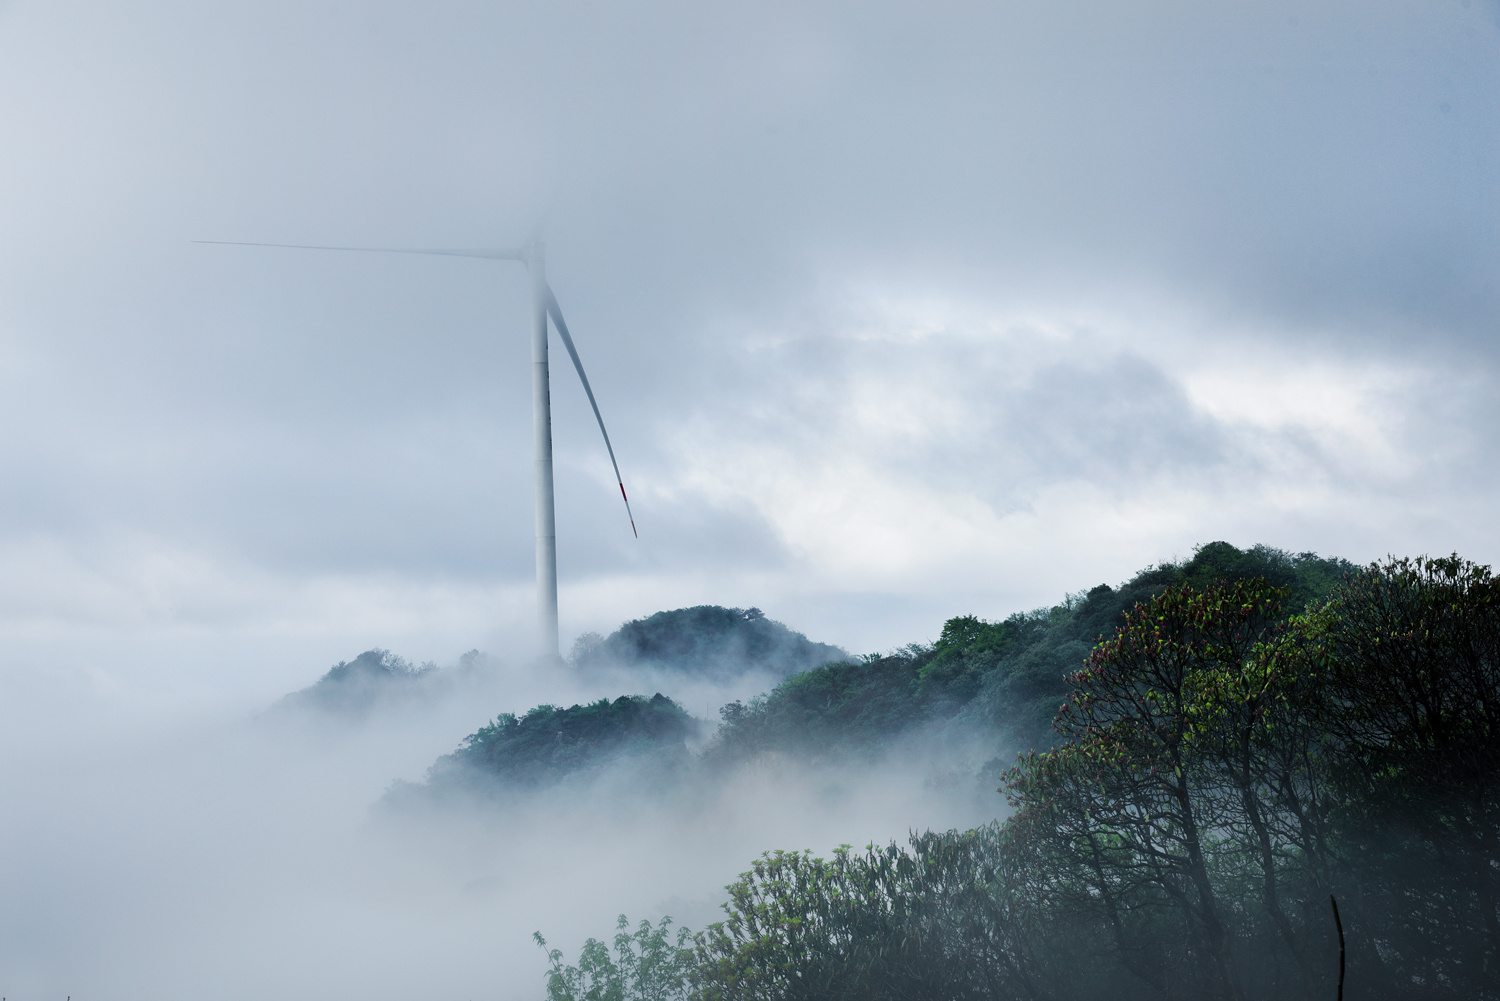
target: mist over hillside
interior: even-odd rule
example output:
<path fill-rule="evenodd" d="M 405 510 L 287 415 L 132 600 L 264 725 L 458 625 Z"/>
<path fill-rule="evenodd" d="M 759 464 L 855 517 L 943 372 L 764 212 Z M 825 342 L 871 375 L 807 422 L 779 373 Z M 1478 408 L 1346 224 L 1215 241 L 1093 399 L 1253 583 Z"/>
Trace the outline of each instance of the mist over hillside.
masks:
<path fill-rule="evenodd" d="M 341 661 L 309 687 L 287 695 L 270 708 L 270 712 L 313 710 L 355 716 L 367 715 L 376 705 L 391 699 L 418 697 L 431 694 L 438 680 L 438 668 L 430 663 L 416 668 L 402 658 L 382 649 L 373 649 L 360 654 L 351 661 Z"/>
<path fill-rule="evenodd" d="M 900 756 L 927 769 L 926 781 L 973 789 L 993 789 L 994 777 L 1020 753 L 1050 747 L 1060 738 L 1051 725 L 1068 692 L 1068 676 L 1080 669 L 1092 647 L 1115 633 L 1131 608 L 1171 588 L 1259 578 L 1286 590 L 1283 618 L 1325 599 L 1339 579 L 1356 568 L 1346 561 L 1258 545 L 1242 550 L 1220 540 L 1197 547 L 1192 558 L 1149 566 L 1116 586 L 1104 584 L 1069 595 L 1053 606 L 989 621 L 969 614 L 948 620 L 934 644 L 913 644 L 883 655 L 827 657 L 838 648 L 810 641 L 752 610 L 705 606 L 662 613 L 627 623 L 605 640 L 585 635 L 575 647 L 575 661 L 611 665 L 613 683 L 764 676 L 766 665 L 806 664 L 758 695 L 720 705 L 717 720 L 692 723 L 681 706 L 662 694 L 609 697 L 588 705 L 516 707 L 465 738 L 458 750 L 435 763 L 423 781 L 430 790 L 533 788 L 604 767 L 612 758 L 652 752 L 680 783 L 696 782 L 769 756 L 811 767 L 868 766 Z M 674 710 L 676 722 L 660 730 L 642 730 L 642 706 Z M 688 755 L 687 746 L 700 733 L 707 738 L 699 754 Z"/>
<path fill-rule="evenodd" d="M 565 708 L 542 704 L 522 714 L 504 713 L 466 738 L 457 750 L 438 759 L 428 770 L 423 784 L 397 783 L 385 795 L 386 806 L 420 808 L 432 799 L 464 793 L 485 797 L 503 797 L 567 783 L 572 786 L 588 785 L 608 770 L 621 782 L 628 776 L 638 787 L 658 789 L 681 780 L 691 761 L 687 742 L 696 738 L 703 725 L 661 693 L 649 697 L 623 696 Z"/>
<path fill-rule="evenodd" d="M 606 637 L 587 632 L 576 639 L 566 665 L 557 665 L 582 686 L 601 691 L 614 683 L 633 685 L 670 684 L 674 693 L 711 715 L 716 695 L 751 694 L 782 678 L 828 662 L 847 660 L 849 655 L 837 646 L 816 642 L 767 617 L 759 610 L 706 605 L 661 612 L 626 623 Z M 448 668 L 429 663 L 416 666 L 390 650 L 370 649 L 347 661 L 340 661 L 308 687 L 286 695 L 268 710 L 273 713 L 298 712 L 326 713 L 353 719 L 366 717 L 378 708 L 394 709 L 448 698 L 460 689 L 482 698 L 507 670 L 500 659 L 473 649 Z"/>
<path fill-rule="evenodd" d="M 255 998 L 296 976 L 297 994 L 525 999 L 584 996 L 548 991 L 549 957 L 529 938 L 538 929 L 562 951 L 552 985 L 580 984 L 579 943 L 607 935 L 621 912 L 655 922 L 667 914 L 699 936 L 671 949 L 630 927 L 668 983 L 656 995 L 619 981 L 628 967 L 592 946 L 593 973 L 621 999 L 821 997 L 1033 998 L 1025 983 L 1047 983 L 1056 998 L 1215 996 L 1233 975 L 1246 999 L 1294 996 L 1303 982 L 1324 996 L 1331 946 L 1326 895 L 1338 895 L 1349 941 L 1350 987 L 1407 978 L 1426 992 L 1365 992 L 1364 997 L 1488 996 L 1482 847 L 1448 818 L 1482 831 L 1494 802 L 1483 696 L 1498 678 L 1486 576 L 1457 562 L 1356 568 L 1338 559 L 1216 542 L 1118 582 L 1065 594 L 1054 606 L 1006 615 L 956 609 L 932 641 L 769 678 L 731 670 L 705 679 L 687 667 L 580 668 L 471 653 L 441 668 L 376 649 L 340 663 L 270 712 L 139 732 L 1 735 L 12 821 L 0 832 L 0 872 L 15 914 L 66 915 L 67 924 L 11 921 L 0 944 L 9 997 L 41 995 L 48 969 L 74 970 L 78 996 Z M 1161 798 L 1152 736 L 1190 720 L 1189 807 L 1211 837 L 1201 872 L 1176 849 L 1152 861 L 1149 846 L 1182 836 L 1170 797 Z M 1440 694 L 1435 717 L 1458 743 L 1445 749 L 1401 725 L 1401 686 L 1381 684 L 1373 663 Z M 1179 664 L 1191 682 L 1176 689 L 1194 701 L 1165 717 L 1130 692 L 1172 690 L 1140 673 Z M 1258 778 L 1241 788 L 1224 749 L 1243 720 L 1272 722 L 1245 730 Z M 1210 893 L 1228 939 L 1208 938 L 1196 894 Z M 781 929 L 751 949 L 750 913 L 764 913 Z M 818 990 L 791 990 L 783 975 L 796 955 Z M 1276 697 L 1256 703 L 1234 686 L 1260 676 Z M 1362 638 L 1377 632 L 1402 653 L 1380 662 Z M 1265 818 L 1271 853 L 1259 854 L 1248 802 Z M 1105 815 L 1119 839 L 1085 852 Z M 1153 668 L 1155 648 L 1190 652 Z"/>
<path fill-rule="evenodd" d="M 581 670 L 597 670 L 602 668 L 649 669 L 715 679 L 727 679 L 754 672 L 779 678 L 829 662 L 848 659 L 849 653 L 835 646 L 811 641 L 805 635 L 767 617 L 757 608 L 743 609 L 704 605 L 658 613 L 626 623 L 606 637 L 586 632 L 575 641 L 569 660 Z"/>

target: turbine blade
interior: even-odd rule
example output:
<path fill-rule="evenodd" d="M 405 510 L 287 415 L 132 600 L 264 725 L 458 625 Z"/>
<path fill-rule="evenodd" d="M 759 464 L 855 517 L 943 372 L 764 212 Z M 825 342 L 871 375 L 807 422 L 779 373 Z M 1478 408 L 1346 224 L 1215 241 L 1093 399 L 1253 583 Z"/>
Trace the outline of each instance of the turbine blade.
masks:
<path fill-rule="evenodd" d="M 525 261 L 525 257 L 521 250 L 503 249 L 444 249 L 386 248 L 309 245 L 296 245 L 273 243 L 258 243 L 235 241 L 214 241 L 196 240 L 191 242 L 199 244 L 225 245 L 324 250 L 452 256 L 487 259 Z"/>
<path fill-rule="evenodd" d="M 555 296 L 548 284 L 545 288 L 547 297 L 547 309 L 556 327 L 579 376 L 600 428 L 617 480 L 632 528 L 633 533 L 637 539 L 638 534 L 623 483 L 608 434 L 595 398 Z"/>

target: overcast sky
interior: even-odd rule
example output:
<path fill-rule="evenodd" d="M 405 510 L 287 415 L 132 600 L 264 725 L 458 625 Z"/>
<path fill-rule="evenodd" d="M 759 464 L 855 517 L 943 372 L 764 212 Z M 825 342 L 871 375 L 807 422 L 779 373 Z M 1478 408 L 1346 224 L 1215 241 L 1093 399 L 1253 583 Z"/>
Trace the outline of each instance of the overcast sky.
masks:
<path fill-rule="evenodd" d="M 641 533 L 632 539 L 587 403 L 553 342 L 562 641 L 661 609 L 704 603 L 756 606 L 815 638 L 865 652 L 933 638 L 950 615 L 1006 616 L 1219 539 L 1370 560 L 1388 553 L 1500 558 L 1496 517 L 1500 7 L 1489 0 L 1332 3 L 396 3 L 20 3 L 0 4 L 0 663 L 5 690 L 133 701 L 269 699 L 372 645 L 446 663 L 465 650 L 522 651 L 533 634 L 529 355 L 524 272 L 513 263 L 200 246 L 193 239 L 465 247 L 515 244 L 540 225 L 551 277 L 610 427 Z"/>

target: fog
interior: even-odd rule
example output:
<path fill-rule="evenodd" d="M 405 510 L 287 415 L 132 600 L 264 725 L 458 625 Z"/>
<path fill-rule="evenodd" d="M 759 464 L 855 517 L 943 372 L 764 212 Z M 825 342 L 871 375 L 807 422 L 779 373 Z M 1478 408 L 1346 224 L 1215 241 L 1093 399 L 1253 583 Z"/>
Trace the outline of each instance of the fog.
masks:
<path fill-rule="evenodd" d="M 583 687 L 569 674 L 486 660 L 483 669 L 426 693 L 389 699 L 358 718 L 303 707 L 256 713 L 245 706 L 152 720 L 61 705 L 11 702 L 4 724 L 0 890 L 7 902 L 0 940 L 0 965 L 9 997 L 135 998 L 364 996 L 373 997 L 535 998 L 541 995 L 544 957 L 530 937 L 538 929 L 571 956 L 586 937 L 611 934 L 616 915 L 675 918 L 696 928 L 718 917 L 719 889 L 769 847 L 815 849 L 903 837 L 913 826 L 972 824 L 1001 806 L 980 797 L 972 780 L 955 785 L 926 754 L 900 755 L 859 768 L 808 769 L 793 760 L 763 760 L 720 777 L 643 795 L 628 766 L 552 789 L 488 798 L 450 798 L 427 808 L 381 806 L 381 797 L 397 779 L 420 782 L 428 766 L 499 710 L 521 711 L 543 700 L 565 703 L 620 694 L 617 688 Z M 683 685 L 688 698 L 712 704 L 754 693 L 740 687 Z"/>

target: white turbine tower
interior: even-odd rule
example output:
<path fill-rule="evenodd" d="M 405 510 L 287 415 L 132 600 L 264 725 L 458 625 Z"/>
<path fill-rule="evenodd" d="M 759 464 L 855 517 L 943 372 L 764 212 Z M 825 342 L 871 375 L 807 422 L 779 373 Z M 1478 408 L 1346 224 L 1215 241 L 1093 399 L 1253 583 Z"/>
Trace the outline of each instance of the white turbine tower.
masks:
<path fill-rule="evenodd" d="M 546 281 L 543 243 L 535 239 L 520 249 L 436 249 L 380 248 L 278 244 L 231 241 L 193 241 L 204 244 L 450 256 L 522 262 L 527 265 L 531 278 L 533 302 L 532 322 L 533 404 L 535 481 L 535 513 L 537 604 L 540 653 L 544 658 L 559 659 L 556 543 L 548 349 L 548 322 L 550 316 L 578 374 L 601 431 L 634 534 L 638 535 L 610 440 L 587 377 L 555 296 Z"/>

